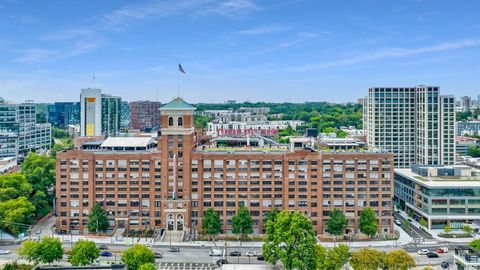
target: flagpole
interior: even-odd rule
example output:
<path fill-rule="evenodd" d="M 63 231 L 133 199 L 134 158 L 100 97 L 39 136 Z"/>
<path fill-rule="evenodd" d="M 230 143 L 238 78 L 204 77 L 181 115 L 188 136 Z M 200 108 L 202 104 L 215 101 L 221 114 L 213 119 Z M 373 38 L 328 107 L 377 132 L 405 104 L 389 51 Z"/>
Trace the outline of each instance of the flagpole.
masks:
<path fill-rule="evenodd" d="M 177 73 L 177 97 L 180 97 L 180 70 L 178 70 Z"/>

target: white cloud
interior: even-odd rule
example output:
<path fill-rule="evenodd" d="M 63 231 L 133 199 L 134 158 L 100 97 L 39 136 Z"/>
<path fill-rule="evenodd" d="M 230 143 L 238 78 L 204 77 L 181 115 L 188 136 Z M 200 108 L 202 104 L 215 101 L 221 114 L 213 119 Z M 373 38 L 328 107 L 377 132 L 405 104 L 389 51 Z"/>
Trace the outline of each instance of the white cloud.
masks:
<path fill-rule="evenodd" d="M 359 55 L 348 58 L 345 58 L 331 61 L 317 64 L 298 66 L 290 69 L 293 71 L 306 71 L 322 69 L 335 67 L 348 66 L 365 62 L 389 58 L 393 58 L 410 56 L 428 53 L 471 47 L 480 45 L 480 39 L 465 39 L 467 40 L 462 40 L 451 42 L 442 43 L 430 46 L 414 48 L 390 48 L 382 49 Z"/>
<path fill-rule="evenodd" d="M 264 26 L 248 29 L 243 30 L 235 32 L 235 33 L 245 35 L 259 35 L 275 33 L 282 32 L 290 29 L 290 27 L 277 25 L 270 25 L 268 26 Z"/>

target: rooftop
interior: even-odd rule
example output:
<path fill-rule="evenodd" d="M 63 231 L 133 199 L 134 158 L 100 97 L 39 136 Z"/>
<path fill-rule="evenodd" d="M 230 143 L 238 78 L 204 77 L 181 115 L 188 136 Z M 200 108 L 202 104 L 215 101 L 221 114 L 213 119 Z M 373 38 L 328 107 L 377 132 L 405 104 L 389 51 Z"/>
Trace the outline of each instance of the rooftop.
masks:
<path fill-rule="evenodd" d="M 410 169 L 394 169 L 395 173 L 403 176 L 413 180 L 418 183 L 425 186 L 439 188 L 458 188 L 459 186 L 464 187 L 480 187 L 480 175 L 464 176 L 422 176 L 414 172 Z"/>
<path fill-rule="evenodd" d="M 102 143 L 100 147 L 104 148 L 117 147 L 144 147 L 146 148 L 151 144 L 156 142 L 150 137 L 109 137 Z"/>
<path fill-rule="evenodd" d="M 178 97 L 168 103 L 159 108 L 161 109 L 159 110 L 165 110 L 163 109 L 172 110 L 195 110 L 195 107 L 183 100 L 182 98 Z"/>

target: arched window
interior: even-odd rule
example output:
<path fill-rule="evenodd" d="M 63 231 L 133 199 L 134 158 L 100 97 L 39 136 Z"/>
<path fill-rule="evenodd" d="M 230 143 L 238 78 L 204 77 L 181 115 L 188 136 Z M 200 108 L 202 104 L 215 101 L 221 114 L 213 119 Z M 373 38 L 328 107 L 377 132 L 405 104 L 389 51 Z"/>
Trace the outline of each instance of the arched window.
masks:
<path fill-rule="evenodd" d="M 183 119 L 184 118 L 180 117 L 178 119 L 178 126 L 183 126 Z"/>
<path fill-rule="evenodd" d="M 173 126 L 173 117 L 169 117 L 168 124 L 169 126 Z"/>

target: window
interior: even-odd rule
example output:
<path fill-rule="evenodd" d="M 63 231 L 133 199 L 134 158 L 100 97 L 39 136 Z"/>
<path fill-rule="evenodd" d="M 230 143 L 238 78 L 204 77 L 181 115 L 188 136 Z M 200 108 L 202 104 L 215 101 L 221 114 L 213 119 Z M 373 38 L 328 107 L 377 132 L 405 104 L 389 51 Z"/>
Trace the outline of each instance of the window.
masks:
<path fill-rule="evenodd" d="M 171 117 L 169 117 L 168 124 L 169 126 L 173 126 L 173 118 Z"/>
<path fill-rule="evenodd" d="M 178 119 L 178 126 L 183 126 L 183 119 L 184 118 L 180 117 Z"/>

